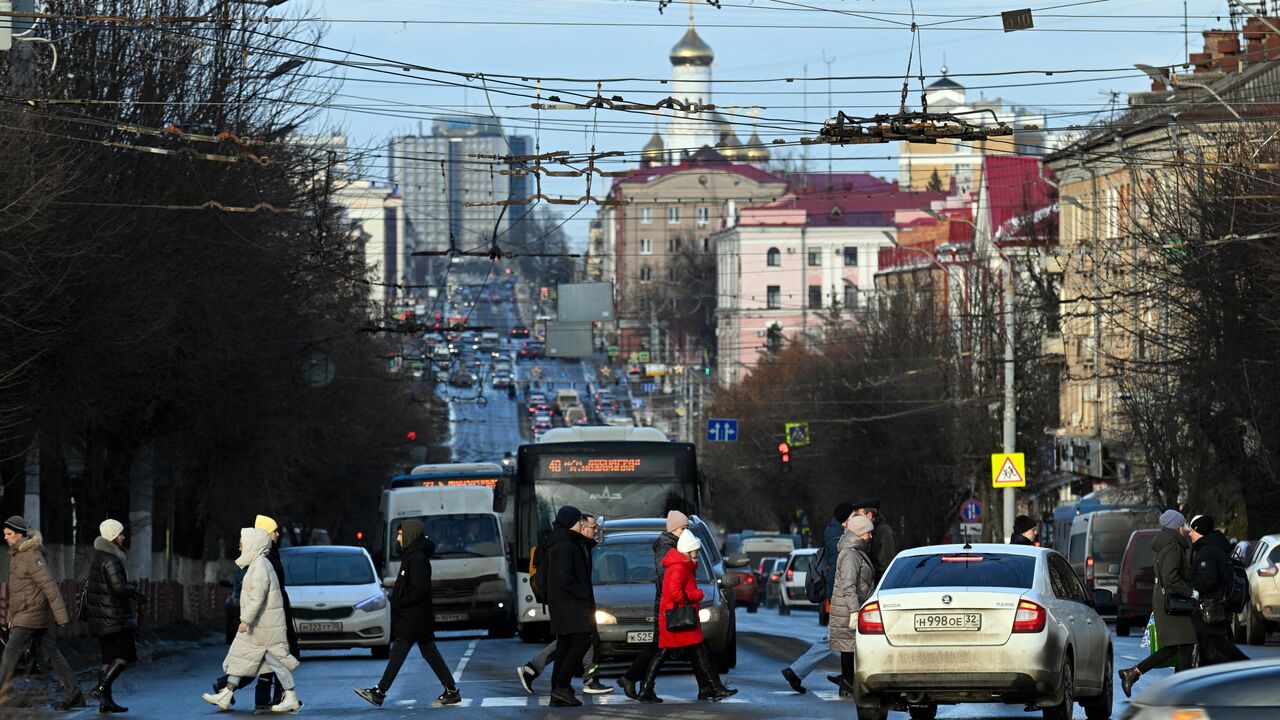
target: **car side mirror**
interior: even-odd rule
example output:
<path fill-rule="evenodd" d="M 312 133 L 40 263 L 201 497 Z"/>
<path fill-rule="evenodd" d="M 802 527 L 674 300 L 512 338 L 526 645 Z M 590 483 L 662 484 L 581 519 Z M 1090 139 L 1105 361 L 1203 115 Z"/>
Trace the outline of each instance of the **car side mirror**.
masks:
<path fill-rule="evenodd" d="M 1108 606 L 1114 604 L 1114 595 L 1112 591 L 1105 589 L 1098 588 L 1093 590 L 1093 602 L 1094 606 Z"/>
<path fill-rule="evenodd" d="M 719 580 L 720 586 L 727 589 L 731 589 L 736 587 L 740 584 L 741 580 L 737 575 L 731 574 L 725 574 Z"/>
<path fill-rule="evenodd" d="M 747 567 L 750 563 L 750 559 L 748 555 L 744 553 L 738 553 L 729 556 L 725 562 L 726 567 L 733 568 L 738 568 Z"/>
<path fill-rule="evenodd" d="M 1114 575 L 1118 575 L 1121 569 L 1119 563 L 1113 563 L 1108 565 L 1108 573 Z"/>

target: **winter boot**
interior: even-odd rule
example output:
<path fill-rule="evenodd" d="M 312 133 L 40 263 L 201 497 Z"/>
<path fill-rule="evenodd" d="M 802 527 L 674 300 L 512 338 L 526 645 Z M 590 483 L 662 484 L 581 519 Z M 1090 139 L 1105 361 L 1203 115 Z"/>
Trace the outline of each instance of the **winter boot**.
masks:
<path fill-rule="evenodd" d="M 710 658 L 709 651 L 704 643 L 691 648 L 691 655 L 690 659 L 694 673 L 701 689 L 698 696 L 699 700 L 709 700 L 713 702 L 718 702 L 736 694 L 738 690 L 725 687 L 720 681 Z"/>
<path fill-rule="evenodd" d="M 628 677 L 625 674 L 617 680 L 617 685 L 622 689 L 627 697 L 634 700 L 640 700 L 640 695 L 636 688 L 636 682 Z"/>
<path fill-rule="evenodd" d="M 221 710 L 225 711 L 230 709 L 236 687 L 234 684 L 227 683 L 220 692 L 213 694 L 203 694 L 202 699 L 207 702 L 216 706 Z"/>
<path fill-rule="evenodd" d="M 1131 697 L 1132 688 L 1142 674 L 1136 667 L 1132 668 L 1119 670 L 1119 674 L 1121 681 L 1121 686 L 1126 698 Z"/>
<path fill-rule="evenodd" d="M 662 665 L 673 654 L 671 649 L 664 648 L 659 650 L 654 656 L 647 669 L 640 694 L 638 699 L 643 702 L 652 703 L 663 703 L 662 699 L 656 695 L 655 689 L 656 677 Z"/>
<path fill-rule="evenodd" d="M 301 704 L 298 699 L 294 688 L 284 690 L 281 702 L 270 707 L 271 712 L 276 713 L 281 713 L 296 712 L 301 708 Z"/>
<path fill-rule="evenodd" d="M 101 666 L 100 670 L 99 683 L 90 692 L 89 696 L 100 701 L 100 713 L 120 713 L 127 712 L 128 708 L 115 704 L 112 694 L 112 687 L 114 682 L 127 666 L 126 662 L 120 659 L 116 659 L 109 665 Z"/>
<path fill-rule="evenodd" d="M 550 706 L 555 707 L 575 707 L 583 705 L 582 701 L 575 697 L 571 689 L 565 688 L 552 690 L 550 697 Z"/>
<path fill-rule="evenodd" d="M 364 689 L 359 688 L 355 689 L 355 693 L 376 707 L 382 707 L 386 696 L 385 692 L 380 687 L 376 685 L 370 688 Z"/>
<path fill-rule="evenodd" d="M 801 678 L 789 667 L 782 669 L 781 673 L 795 693 L 803 694 L 807 691 L 802 684 Z"/>

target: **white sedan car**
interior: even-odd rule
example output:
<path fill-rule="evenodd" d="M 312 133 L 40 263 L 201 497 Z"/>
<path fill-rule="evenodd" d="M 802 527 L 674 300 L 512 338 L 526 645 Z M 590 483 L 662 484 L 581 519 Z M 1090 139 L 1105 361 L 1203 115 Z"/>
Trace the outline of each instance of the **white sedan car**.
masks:
<path fill-rule="evenodd" d="M 1109 604 L 1111 592 L 1100 590 L 1091 595 L 1063 556 L 1052 549 L 998 544 L 927 546 L 903 551 L 893 560 L 872 597 L 863 605 L 857 617 L 857 654 L 855 686 L 859 720 L 883 719 L 890 709 L 908 709 L 912 718 L 934 718 L 939 704 L 972 703 L 1006 703 L 1042 709 L 1045 720 L 1069 720 L 1078 700 L 1090 720 L 1110 718 L 1112 708 L 1113 654 L 1110 632 L 1094 606 Z"/>
<path fill-rule="evenodd" d="M 390 607 L 369 554 L 361 547 L 328 545 L 289 547 L 280 551 L 295 626 L 301 648 L 325 649 L 368 648 L 376 658 L 387 658 L 390 642 Z"/>

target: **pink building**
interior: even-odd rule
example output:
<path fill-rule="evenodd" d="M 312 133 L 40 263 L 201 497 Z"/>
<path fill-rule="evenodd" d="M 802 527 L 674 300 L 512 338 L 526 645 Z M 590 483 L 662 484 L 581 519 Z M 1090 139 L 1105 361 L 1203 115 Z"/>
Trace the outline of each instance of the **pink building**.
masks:
<path fill-rule="evenodd" d="M 826 322 L 837 316 L 846 321 L 857 317 L 873 290 L 880 248 L 891 246 L 890 238 L 895 232 L 894 213 L 901 208 L 927 207 L 946 196 L 940 192 L 911 193 L 899 191 L 897 185 L 866 174 L 844 174 L 829 182 L 822 176 L 811 177 L 810 187 L 771 203 L 727 213 L 732 225 L 714 236 L 717 255 L 717 358 L 720 384 L 728 385 L 742 380 L 764 352 L 776 352 L 785 343 L 820 337 Z"/>

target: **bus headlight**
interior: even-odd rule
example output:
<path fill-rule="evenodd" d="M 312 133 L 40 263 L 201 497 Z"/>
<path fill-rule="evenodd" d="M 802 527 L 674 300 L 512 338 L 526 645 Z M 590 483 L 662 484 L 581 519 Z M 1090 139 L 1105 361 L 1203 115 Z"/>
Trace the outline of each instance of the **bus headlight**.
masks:
<path fill-rule="evenodd" d="M 355 609 L 367 612 L 375 612 L 384 609 L 387 605 L 387 600 L 385 595 L 381 594 L 377 594 L 355 604 Z"/>
<path fill-rule="evenodd" d="M 617 620 L 615 616 L 609 613 L 598 610 L 595 613 L 595 621 L 597 625 L 613 625 L 617 624 Z"/>
<path fill-rule="evenodd" d="M 703 608 L 699 610 L 699 621 L 702 623 L 710 622 L 715 616 L 715 611 L 711 608 Z"/>

